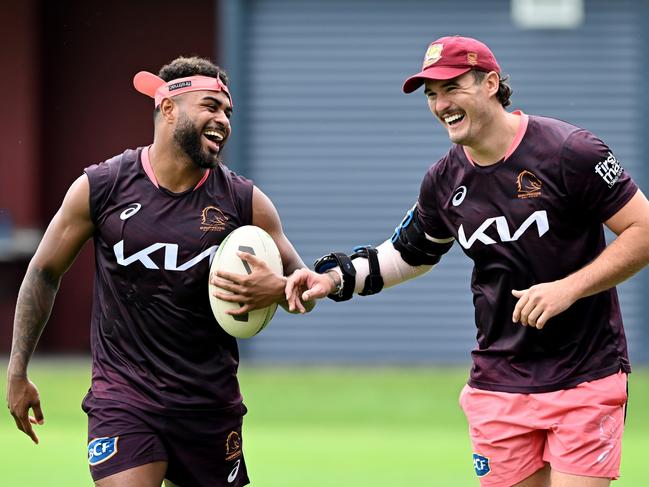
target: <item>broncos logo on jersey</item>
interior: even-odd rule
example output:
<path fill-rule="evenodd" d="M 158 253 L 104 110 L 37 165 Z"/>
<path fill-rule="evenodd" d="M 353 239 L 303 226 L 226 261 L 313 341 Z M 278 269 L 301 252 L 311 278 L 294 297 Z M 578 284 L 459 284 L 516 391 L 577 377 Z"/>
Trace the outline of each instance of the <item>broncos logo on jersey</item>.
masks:
<path fill-rule="evenodd" d="M 227 222 L 229 219 L 220 209 L 214 206 L 206 206 L 201 213 L 201 225 L 200 229 L 203 231 L 223 231 Z"/>
<path fill-rule="evenodd" d="M 518 198 L 524 198 L 537 197 L 541 195 L 541 191 L 542 183 L 538 177 L 528 170 L 524 170 L 519 173 L 516 181 L 518 194 Z"/>

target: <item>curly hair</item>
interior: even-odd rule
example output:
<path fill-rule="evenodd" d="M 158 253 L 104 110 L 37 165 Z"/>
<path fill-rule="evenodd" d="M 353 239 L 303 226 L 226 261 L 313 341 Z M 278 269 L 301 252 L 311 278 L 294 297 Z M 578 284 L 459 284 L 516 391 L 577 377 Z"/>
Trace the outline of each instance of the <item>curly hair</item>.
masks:
<path fill-rule="evenodd" d="M 188 57 L 180 56 L 162 67 L 157 75 L 166 82 L 176 79 L 193 76 L 206 76 L 215 78 L 218 77 L 227 87 L 229 82 L 228 76 L 225 70 L 208 59 L 196 56 Z M 154 108 L 154 121 L 160 112 L 160 105 Z"/>
<path fill-rule="evenodd" d="M 158 76 L 167 82 L 175 79 L 193 76 L 206 76 L 215 78 L 218 76 L 227 87 L 229 81 L 227 74 L 224 69 L 210 61 L 209 59 L 195 56 L 191 57 L 181 57 L 175 59 L 160 69 Z"/>
<path fill-rule="evenodd" d="M 504 107 L 511 105 L 511 101 L 510 98 L 513 93 L 513 89 L 508 85 L 509 76 L 507 75 L 500 78 L 498 91 L 496 94 L 496 96 L 501 105 Z M 475 69 L 472 69 L 476 83 L 480 83 L 486 76 L 487 72 Z"/>

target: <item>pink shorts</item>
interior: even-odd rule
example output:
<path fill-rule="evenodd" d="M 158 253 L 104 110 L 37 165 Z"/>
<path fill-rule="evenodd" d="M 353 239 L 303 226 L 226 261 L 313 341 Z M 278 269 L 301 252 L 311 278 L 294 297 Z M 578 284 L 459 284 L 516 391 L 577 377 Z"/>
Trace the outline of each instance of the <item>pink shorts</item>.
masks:
<path fill-rule="evenodd" d="M 624 413 L 627 397 L 626 374 L 620 372 L 605 378 L 579 384 L 574 388 L 547 393 L 525 394 L 487 391 L 465 386 L 460 394 L 460 404 L 468 420 L 473 447 L 473 464 L 482 486 L 510 486 L 525 479 L 549 462 L 552 469 L 568 474 L 616 479 L 619 475 L 622 436 L 624 428 Z"/>

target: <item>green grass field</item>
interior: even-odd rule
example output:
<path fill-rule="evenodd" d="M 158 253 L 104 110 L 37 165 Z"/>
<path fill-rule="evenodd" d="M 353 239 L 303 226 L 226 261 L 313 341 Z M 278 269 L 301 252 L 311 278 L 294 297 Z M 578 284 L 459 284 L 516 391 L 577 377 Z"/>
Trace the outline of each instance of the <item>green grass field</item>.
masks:
<path fill-rule="evenodd" d="M 452 487 L 477 486 L 464 417 L 457 404 L 457 397 L 466 378 L 467 368 L 246 368 L 241 369 L 240 380 L 249 411 L 244 426 L 244 449 L 253 487 L 392 487 L 429 486 Z M 39 360 L 32 365 L 30 376 L 39 388 L 47 424 L 37 428 L 41 443 L 36 446 L 18 430 L 7 411 L 0 418 L 0 487 L 65 486 L 92 486 L 85 461 L 85 416 L 80 409 L 80 402 L 89 384 L 89 362 L 81 360 Z M 635 371 L 631 377 L 631 400 L 624 442 L 622 478 L 614 487 L 640 487 L 646 485 L 646 453 L 649 443 L 649 369 Z M 6 370 L 6 361 L 0 360 L 0 365 Z M 5 389 L 4 372 L 0 386 Z"/>

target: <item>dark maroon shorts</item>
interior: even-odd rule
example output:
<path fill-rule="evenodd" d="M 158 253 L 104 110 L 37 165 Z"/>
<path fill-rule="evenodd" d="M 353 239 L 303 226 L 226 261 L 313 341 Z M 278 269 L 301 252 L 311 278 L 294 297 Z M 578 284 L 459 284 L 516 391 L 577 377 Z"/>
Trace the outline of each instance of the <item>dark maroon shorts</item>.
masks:
<path fill-rule="evenodd" d="M 240 413 L 217 416 L 199 412 L 194 416 L 169 416 L 152 413 L 121 402 L 95 398 L 90 391 L 83 402 L 83 410 L 88 414 L 88 460 L 92 477 L 95 481 L 131 468 L 158 461 L 168 461 L 167 479 L 179 486 L 239 487 L 249 484 L 242 446 L 242 424 L 245 406 Z"/>

